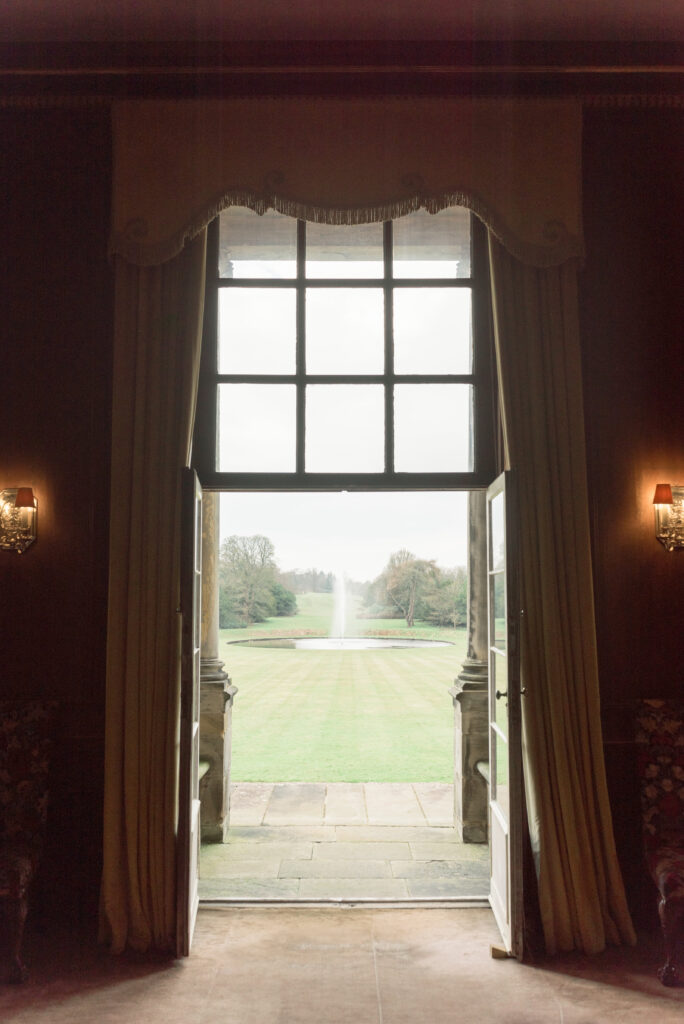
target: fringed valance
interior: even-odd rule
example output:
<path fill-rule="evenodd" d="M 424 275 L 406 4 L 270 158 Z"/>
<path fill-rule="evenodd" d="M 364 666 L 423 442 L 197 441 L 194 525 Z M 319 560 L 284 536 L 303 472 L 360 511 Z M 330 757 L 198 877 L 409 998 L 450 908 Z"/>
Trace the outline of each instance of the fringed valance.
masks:
<path fill-rule="evenodd" d="M 552 266 L 582 255 L 580 171 L 581 151 L 581 105 L 575 100 L 525 100 L 405 98 L 287 98 L 123 102 L 114 103 L 114 170 L 111 251 L 138 265 L 155 265 L 170 259 L 224 207 L 243 204 L 261 213 L 270 208 L 311 221 L 346 224 L 381 221 L 424 207 L 432 212 L 454 204 L 472 208 L 517 259 L 534 266 Z"/>

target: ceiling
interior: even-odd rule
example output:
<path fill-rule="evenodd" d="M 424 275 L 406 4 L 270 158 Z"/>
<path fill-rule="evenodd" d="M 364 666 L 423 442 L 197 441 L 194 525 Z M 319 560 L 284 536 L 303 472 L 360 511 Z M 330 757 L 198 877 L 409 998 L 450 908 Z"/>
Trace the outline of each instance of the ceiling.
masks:
<path fill-rule="evenodd" d="M 60 42 L 268 41 L 272 40 L 331 41 L 469 41 L 541 41 L 670 42 L 684 39 L 684 0 L 1 0 L 0 33 L 3 43 Z"/>

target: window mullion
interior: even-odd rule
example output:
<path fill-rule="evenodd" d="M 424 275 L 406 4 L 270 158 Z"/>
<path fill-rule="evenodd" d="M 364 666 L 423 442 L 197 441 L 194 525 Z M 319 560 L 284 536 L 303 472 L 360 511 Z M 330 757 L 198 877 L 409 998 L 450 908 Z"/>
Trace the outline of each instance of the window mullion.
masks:
<path fill-rule="evenodd" d="M 393 277 L 392 254 L 392 221 L 386 221 L 383 226 L 384 287 L 384 371 L 385 375 L 384 390 L 385 414 L 385 473 L 394 473 L 394 389 L 393 385 L 394 365 L 393 318 L 393 294 L 392 281 Z"/>
<path fill-rule="evenodd" d="M 305 469 L 306 393 L 305 386 L 306 364 L 306 293 L 305 278 L 306 256 L 306 223 L 300 220 L 297 224 L 297 292 L 296 315 L 296 373 L 297 379 L 296 414 L 297 418 L 296 429 L 296 474 L 303 474 Z"/>

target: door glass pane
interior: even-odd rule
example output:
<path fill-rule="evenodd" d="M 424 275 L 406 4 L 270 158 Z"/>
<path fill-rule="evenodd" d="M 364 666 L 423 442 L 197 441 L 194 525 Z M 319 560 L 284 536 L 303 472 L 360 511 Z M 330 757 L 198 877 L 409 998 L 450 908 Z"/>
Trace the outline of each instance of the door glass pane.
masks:
<path fill-rule="evenodd" d="M 221 213 L 219 220 L 219 277 L 224 278 L 262 277 L 267 278 L 294 278 L 296 274 L 296 240 L 297 224 L 296 220 L 273 211 L 260 215 L 245 207 L 231 207 Z"/>
<path fill-rule="evenodd" d="M 227 288 L 219 291 L 218 373 L 237 374 L 294 374 L 296 366 L 296 296 L 294 290 L 261 288 Z"/>
<path fill-rule="evenodd" d="M 218 470 L 222 472 L 294 472 L 296 467 L 296 389 L 295 385 L 219 384 L 218 389 L 219 448 Z"/>
<path fill-rule="evenodd" d="M 503 570 L 505 563 L 505 543 L 504 520 L 504 495 L 501 491 L 493 497 L 490 503 L 490 569 L 495 570 Z"/>
<path fill-rule="evenodd" d="M 491 660 L 491 667 L 494 677 L 492 681 L 491 688 L 493 699 L 494 720 L 504 736 L 508 735 L 508 705 L 507 697 L 496 698 L 496 692 L 507 693 L 508 687 L 507 666 L 506 657 L 494 653 Z"/>
<path fill-rule="evenodd" d="M 493 792 L 492 796 L 500 806 L 507 820 L 510 816 L 508 765 L 508 743 L 494 729 L 493 734 L 493 740 L 495 748 L 495 772 L 493 778 Z"/>
<path fill-rule="evenodd" d="M 337 289 L 322 288 L 308 290 L 306 298 L 306 366 L 308 374 L 382 374 L 384 366 L 383 294 L 381 289 Z"/>
<path fill-rule="evenodd" d="M 384 388 L 379 385 L 311 385 L 306 388 L 306 426 L 305 463 L 307 472 L 382 472 L 384 468 Z"/>
<path fill-rule="evenodd" d="M 493 644 L 500 650 L 506 652 L 506 619 L 505 596 L 505 576 L 502 571 L 490 577 L 490 593 L 492 621 L 490 627 Z"/>
<path fill-rule="evenodd" d="M 348 226 L 309 223 L 306 227 L 306 276 L 313 279 L 330 278 L 383 278 L 383 232 L 382 223 Z"/>
<path fill-rule="evenodd" d="M 433 215 L 422 209 L 405 217 L 399 218 L 393 222 L 393 272 L 395 278 L 461 278 L 470 276 L 470 212 L 462 207 L 451 207 Z"/>
<path fill-rule="evenodd" d="M 395 372 L 399 374 L 467 374 L 471 372 L 471 292 L 469 288 L 408 288 L 394 290 L 394 305 Z"/>
<path fill-rule="evenodd" d="M 394 387 L 395 433 L 395 469 L 399 472 L 464 472 L 472 469 L 471 443 L 471 389 L 470 385 L 450 384 L 401 384 Z"/>

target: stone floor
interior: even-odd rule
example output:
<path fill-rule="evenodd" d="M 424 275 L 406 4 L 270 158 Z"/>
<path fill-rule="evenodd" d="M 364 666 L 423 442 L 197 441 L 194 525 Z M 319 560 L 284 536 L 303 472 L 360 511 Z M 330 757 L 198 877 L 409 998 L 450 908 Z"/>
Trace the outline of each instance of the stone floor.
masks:
<path fill-rule="evenodd" d="M 490 945 L 500 941 L 491 911 L 483 909 L 440 908 L 392 909 L 349 908 L 345 905 L 325 907 L 200 909 L 191 955 L 184 962 L 131 955 L 112 956 L 94 940 L 65 924 L 29 928 L 26 951 L 31 973 L 26 986 L 0 986 L 0 1020 L 13 1024 L 680 1024 L 684 1018 L 684 988 L 665 989 L 655 975 L 663 953 L 660 934 L 641 935 L 635 948 L 611 948 L 596 957 L 568 954 L 533 965 L 490 958 Z"/>
<path fill-rule="evenodd" d="M 231 790 L 231 826 L 227 844 L 208 844 L 202 847 L 200 866 L 200 899 L 287 901 L 436 901 L 486 898 L 488 890 L 489 852 L 486 844 L 462 844 L 453 829 L 453 786 L 438 784 L 371 783 L 363 784 L 291 783 L 266 784 L 238 783 Z"/>

